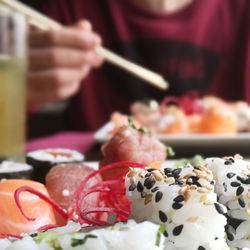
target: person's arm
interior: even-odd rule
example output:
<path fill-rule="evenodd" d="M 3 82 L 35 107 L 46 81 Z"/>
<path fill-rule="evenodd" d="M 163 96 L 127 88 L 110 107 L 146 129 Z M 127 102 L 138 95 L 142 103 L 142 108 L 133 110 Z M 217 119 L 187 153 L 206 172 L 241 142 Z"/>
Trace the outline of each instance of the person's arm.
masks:
<path fill-rule="evenodd" d="M 95 51 L 96 46 L 100 45 L 101 41 L 100 37 L 92 31 L 90 23 L 86 21 L 83 21 L 78 23 L 76 27 L 68 27 L 58 31 L 51 31 L 47 32 L 35 30 L 30 30 L 29 41 L 29 65 L 30 65 L 28 77 L 28 106 L 30 110 L 38 109 L 49 103 L 66 99 L 73 95 L 78 91 L 81 82 L 88 74 L 92 67 L 98 67 L 102 61 L 102 59 Z"/>

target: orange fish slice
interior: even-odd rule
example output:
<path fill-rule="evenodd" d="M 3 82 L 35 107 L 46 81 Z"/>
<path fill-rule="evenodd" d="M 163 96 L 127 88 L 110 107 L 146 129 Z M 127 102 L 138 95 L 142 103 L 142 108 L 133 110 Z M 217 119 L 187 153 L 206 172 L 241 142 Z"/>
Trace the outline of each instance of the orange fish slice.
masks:
<path fill-rule="evenodd" d="M 29 221 L 22 215 L 15 202 L 14 196 L 15 190 L 22 186 L 28 186 L 33 188 L 48 196 L 48 192 L 43 184 L 37 182 L 26 180 L 8 180 L 0 182 L 0 233 L 5 234 L 10 234 L 19 235 L 22 233 L 30 233 L 35 231 L 39 228 L 46 225 L 51 224 L 56 224 L 55 218 L 53 210 L 50 205 L 36 196 L 27 192 L 20 193 L 20 199 L 21 205 L 25 213 L 28 217 L 37 218 L 33 221 Z"/>

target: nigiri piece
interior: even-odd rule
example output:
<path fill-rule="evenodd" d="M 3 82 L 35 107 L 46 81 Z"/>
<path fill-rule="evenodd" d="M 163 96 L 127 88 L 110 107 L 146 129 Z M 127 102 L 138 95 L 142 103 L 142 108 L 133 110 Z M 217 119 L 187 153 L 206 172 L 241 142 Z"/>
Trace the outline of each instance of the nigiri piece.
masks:
<path fill-rule="evenodd" d="M 46 177 L 46 186 L 51 197 L 63 208 L 68 209 L 72 206 L 75 192 L 79 186 L 82 180 L 88 175 L 95 171 L 93 169 L 87 166 L 82 163 L 70 163 L 66 164 L 60 164 L 52 168 L 49 172 Z M 87 183 L 86 190 L 89 186 L 93 186 L 101 181 L 101 176 L 97 175 Z M 91 202 L 93 207 L 97 206 L 97 196 L 98 195 L 94 194 L 90 196 L 92 199 L 88 199 L 88 202 Z"/>
<path fill-rule="evenodd" d="M 175 106 L 170 106 L 166 108 L 164 113 L 162 117 L 159 121 L 157 125 L 157 131 L 161 133 L 168 134 L 174 134 L 185 133 L 189 132 L 187 116 L 186 115 L 179 107 Z"/>
<path fill-rule="evenodd" d="M 137 163 L 147 164 L 159 168 L 165 160 L 167 156 L 166 149 L 165 145 L 163 144 L 156 138 L 143 131 L 127 126 L 128 127 L 122 127 L 113 137 L 110 141 L 103 145 L 102 149 L 103 159 L 100 164 L 100 166 L 103 166 L 113 162 L 126 161 L 139 162 Z"/>
<path fill-rule="evenodd" d="M 26 215 L 36 220 L 30 221 L 25 218 L 22 214 L 17 206 L 14 198 L 14 194 L 17 189 L 23 186 L 31 187 L 35 189 L 48 196 L 47 190 L 43 184 L 36 182 L 28 180 L 23 180 L 13 179 L 11 180 L 5 180 L 0 182 L 0 213 L 1 217 L 0 222 L 0 234 L 8 234 L 19 235 L 23 233 L 30 233 L 35 231 L 42 226 L 52 224 L 56 224 L 55 217 L 52 207 L 44 201 L 38 197 L 34 195 L 27 192 L 23 192 L 20 196 L 21 205 Z"/>
<path fill-rule="evenodd" d="M 226 105 L 220 105 L 222 106 L 217 105 L 219 106 L 208 108 L 203 115 L 200 125 L 201 133 L 205 133 L 212 134 L 210 133 L 217 134 L 236 134 L 238 129 L 236 117 L 233 111 Z"/>

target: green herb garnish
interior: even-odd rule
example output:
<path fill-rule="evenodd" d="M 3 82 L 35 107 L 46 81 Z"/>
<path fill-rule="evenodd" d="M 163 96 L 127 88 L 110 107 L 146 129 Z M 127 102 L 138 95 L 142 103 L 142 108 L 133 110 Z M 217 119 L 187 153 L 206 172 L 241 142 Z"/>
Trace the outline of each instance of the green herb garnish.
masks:
<path fill-rule="evenodd" d="M 163 234 L 166 229 L 167 228 L 163 225 L 161 225 L 158 230 L 157 232 L 155 245 L 158 246 L 160 246 L 161 239 L 161 235 Z"/>
<path fill-rule="evenodd" d="M 176 162 L 175 161 L 174 168 L 179 168 L 184 166 L 188 164 L 190 164 L 195 167 L 198 167 L 203 163 L 204 159 L 201 155 L 196 155 L 192 158 L 185 158 L 181 159 Z"/>
<path fill-rule="evenodd" d="M 71 246 L 74 247 L 81 245 L 84 245 L 87 241 L 88 239 L 92 239 L 99 238 L 95 235 L 94 235 L 88 234 L 90 235 L 86 235 L 83 239 L 77 239 L 73 238 L 71 241 Z"/>
<path fill-rule="evenodd" d="M 139 132 L 140 132 L 144 134 L 150 135 L 152 134 L 150 130 L 150 129 L 143 127 L 137 128 L 134 121 L 131 117 L 128 117 L 128 123 L 130 127 L 138 131 Z"/>
<path fill-rule="evenodd" d="M 168 146 L 166 146 L 166 149 L 167 157 L 174 157 L 175 155 L 175 153 L 172 147 Z"/>
<path fill-rule="evenodd" d="M 55 250 L 63 250 L 63 248 L 62 248 L 58 239 L 50 239 L 52 240 L 48 240 L 47 242 L 49 245 L 51 247 Z"/>

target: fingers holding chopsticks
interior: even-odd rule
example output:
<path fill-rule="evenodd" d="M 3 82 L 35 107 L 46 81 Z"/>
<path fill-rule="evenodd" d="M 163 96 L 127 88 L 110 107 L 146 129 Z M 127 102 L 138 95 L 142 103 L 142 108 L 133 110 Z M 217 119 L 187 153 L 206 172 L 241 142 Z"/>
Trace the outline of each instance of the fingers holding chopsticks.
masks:
<path fill-rule="evenodd" d="M 92 31 L 91 23 L 84 21 L 73 27 L 68 27 L 53 31 L 49 31 L 31 30 L 29 37 L 29 57 L 30 67 L 28 79 L 29 89 L 28 87 L 29 103 L 32 107 L 42 106 L 50 102 L 66 99 L 76 93 L 80 86 L 81 81 L 87 76 L 91 69 L 91 68 L 100 66 L 103 60 L 101 56 L 96 53 L 96 48 L 101 45 L 101 40 L 99 36 Z"/>

